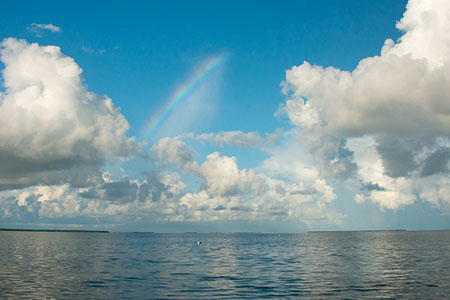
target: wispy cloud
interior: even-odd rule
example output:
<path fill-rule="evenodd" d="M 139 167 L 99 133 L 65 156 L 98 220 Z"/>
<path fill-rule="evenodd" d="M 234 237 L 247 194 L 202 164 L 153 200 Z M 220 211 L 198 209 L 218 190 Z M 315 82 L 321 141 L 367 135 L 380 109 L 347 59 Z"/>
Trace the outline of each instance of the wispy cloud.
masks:
<path fill-rule="evenodd" d="M 102 54 L 106 52 L 106 49 L 94 49 L 91 47 L 82 45 L 84 46 L 81 47 L 84 52 L 90 54 Z"/>
<path fill-rule="evenodd" d="M 52 24 L 44 24 L 32 23 L 31 25 L 27 26 L 27 30 L 32 33 L 39 37 L 46 36 L 44 35 L 48 32 L 57 33 L 61 33 L 62 31 L 60 28 Z"/>
<path fill-rule="evenodd" d="M 241 131 L 226 131 L 228 132 L 212 133 L 206 133 L 195 136 L 193 135 L 188 136 L 196 139 L 209 141 L 215 144 L 220 147 L 224 147 L 224 144 L 229 144 L 236 147 L 240 147 L 245 149 L 249 149 L 256 148 L 260 146 L 264 143 L 264 139 L 260 136 L 258 132 L 251 132 L 245 133 Z"/>

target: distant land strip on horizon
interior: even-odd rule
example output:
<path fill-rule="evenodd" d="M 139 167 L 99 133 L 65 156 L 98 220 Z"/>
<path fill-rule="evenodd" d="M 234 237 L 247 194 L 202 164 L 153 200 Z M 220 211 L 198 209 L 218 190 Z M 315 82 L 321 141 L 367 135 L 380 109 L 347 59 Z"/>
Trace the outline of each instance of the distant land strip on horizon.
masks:
<path fill-rule="evenodd" d="M 376 232 L 395 231 L 408 231 L 405 229 L 376 229 L 372 230 L 322 230 L 308 231 L 308 233 L 320 233 L 325 232 L 323 233 L 332 232 Z"/>
<path fill-rule="evenodd" d="M 70 230 L 56 229 L 16 229 L 4 228 L 0 228 L 0 231 L 15 231 L 34 232 L 81 232 L 86 233 L 84 232 L 93 233 L 110 233 L 109 231 L 103 230 L 74 230 L 68 229 Z"/>

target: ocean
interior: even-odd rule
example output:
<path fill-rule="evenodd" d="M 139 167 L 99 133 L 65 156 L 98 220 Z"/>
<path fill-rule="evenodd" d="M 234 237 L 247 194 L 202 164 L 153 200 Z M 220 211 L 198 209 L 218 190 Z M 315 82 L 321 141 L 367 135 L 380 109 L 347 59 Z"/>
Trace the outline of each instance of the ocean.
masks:
<path fill-rule="evenodd" d="M 0 232 L 0 298 L 61 299 L 190 299 L 327 298 L 448 298 L 450 294 L 450 231 L 374 231 L 370 232 L 318 232 L 291 234 L 219 233 L 197 234 L 117 233 L 61 232 Z"/>

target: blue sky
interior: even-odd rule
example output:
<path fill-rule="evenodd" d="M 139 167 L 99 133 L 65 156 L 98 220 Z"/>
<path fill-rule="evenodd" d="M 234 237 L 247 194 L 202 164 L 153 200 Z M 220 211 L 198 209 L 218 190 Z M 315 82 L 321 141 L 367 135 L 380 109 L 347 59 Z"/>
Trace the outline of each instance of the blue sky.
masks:
<path fill-rule="evenodd" d="M 153 2 L 115 3 L 79 1 L 69 4 L 54 1 L 45 3 L 23 2 L 8 3 L 4 6 L 1 28 L 2 37 L 24 38 L 29 42 L 59 46 L 64 54 L 74 58 L 83 70 L 83 74 L 90 91 L 110 96 L 131 124 L 130 135 L 137 135 L 151 113 L 170 96 L 176 85 L 182 83 L 199 63 L 207 57 L 225 52 L 231 55 L 224 71 L 223 88 L 219 96 L 223 102 L 220 108 L 229 118 L 220 118 L 203 130 L 219 130 L 268 131 L 280 126 L 280 121 L 272 117 L 278 106 L 285 98 L 281 93 L 279 84 L 284 78 L 285 70 L 306 60 L 315 64 L 352 70 L 361 58 L 377 55 L 386 37 L 396 38 L 401 35 L 395 27 L 395 22 L 401 18 L 406 1 L 380 1 L 376 3 L 369 1 L 294 1 L 282 3 L 256 1 L 220 3 L 198 2 L 194 4 L 179 2 Z M 56 34 L 47 33 L 44 37 L 37 37 L 26 29 L 32 23 L 55 24 L 64 31 Z M 244 113 L 250 120 L 241 119 Z"/>
<path fill-rule="evenodd" d="M 450 229 L 449 160 L 449 92 L 447 86 L 450 53 L 446 34 L 449 24 L 445 1 L 437 1 L 432 5 L 416 0 L 409 3 L 405 14 L 407 1 L 373 1 L 193 2 L 88 2 L 64 3 L 53 1 L 4 3 L 0 21 L 3 79 L 0 112 L 3 117 L 0 156 L 6 167 L 0 175 L 0 226 L 5 227 L 61 227 L 108 228 L 112 230 L 189 231 L 297 231 L 317 229 Z M 193 83 L 205 64 L 217 57 L 223 63 L 196 83 L 151 136 L 143 134 L 148 123 L 159 118 L 177 91 Z"/>

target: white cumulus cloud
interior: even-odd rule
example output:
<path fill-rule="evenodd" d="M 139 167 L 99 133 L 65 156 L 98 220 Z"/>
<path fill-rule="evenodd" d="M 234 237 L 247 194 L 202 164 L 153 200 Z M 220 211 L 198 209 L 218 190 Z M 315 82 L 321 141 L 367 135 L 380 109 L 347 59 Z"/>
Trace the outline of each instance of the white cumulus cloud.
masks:
<path fill-rule="evenodd" d="M 280 109 L 280 113 L 286 114 L 293 125 L 299 127 L 299 141 L 308 147 L 320 169 L 322 175 L 342 179 L 357 177 L 363 182 L 362 187 L 371 189 L 368 199 L 379 204 L 383 208 L 394 209 L 414 203 L 417 198 L 419 182 L 428 176 L 448 176 L 450 124 L 450 20 L 450 2 L 445 0 L 410 0 L 403 17 L 396 26 L 405 33 L 397 42 L 387 38 L 379 56 L 362 59 L 354 71 L 350 72 L 331 67 L 316 66 L 306 62 L 287 71 L 283 91 L 290 96 Z M 347 139 L 367 136 L 371 142 L 374 159 L 369 166 L 361 160 L 362 154 L 354 151 L 366 151 L 359 147 L 347 147 Z M 429 191 L 423 198 L 436 199 L 441 193 Z M 365 197 L 358 195 L 355 200 L 362 202 Z"/>
<path fill-rule="evenodd" d="M 30 44 L 23 40 L 8 38 L 1 43 L 0 58 L 5 67 L 2 72 L 6 92 L 0 98 L 0 162 L 2 166 L 0 173 L 0 189 L 18 188 L 39 184 L 59 184 L 70 181 L 75 185 L 85 185 L 92 181 L 101 180 L 98 170 L 103 164 L 108 156 L 128 156 L 137 150 L 133 139 L 126 136 L 129 126 L 128 122 L 107 96 L 101 96 L 88 91 L 82 81 L 81 69 L 72 58 L 65 56 L 57 46 L 40 46 L 34 43 Z"/>
<path fill-rule="evenodd" d="M 178 164 L 178 166 L 182 167 L 189 162 L 193 161 L 194 157 L 193 151 L 182 141 L 180 137 L 175 137 L 173 138 L 167 137 L 159 140 L 158 144 L 155 144 L 152 148 L 152 152 L 155 156 L 156 159 L 160 162 L 165 162 Z"/>

